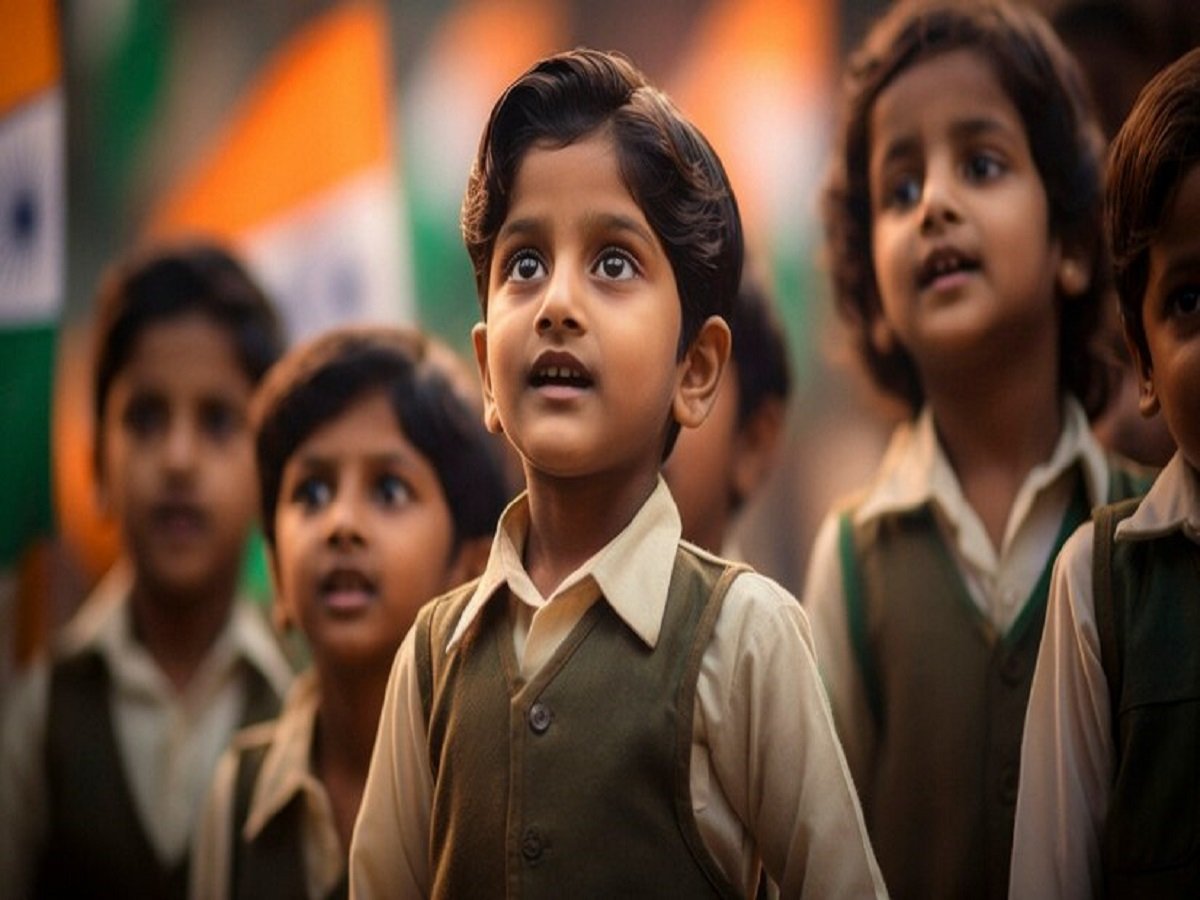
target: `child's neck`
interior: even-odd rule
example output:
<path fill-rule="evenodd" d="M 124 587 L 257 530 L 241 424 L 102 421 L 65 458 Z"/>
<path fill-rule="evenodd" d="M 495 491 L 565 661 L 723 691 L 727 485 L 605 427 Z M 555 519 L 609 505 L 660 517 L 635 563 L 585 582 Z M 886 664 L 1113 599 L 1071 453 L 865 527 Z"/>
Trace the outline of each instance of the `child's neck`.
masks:
<path fill-rule="evenodd" d="M 927 382 L 927 395 L 941 444 L 958 479 L 966 501 L 979 516 L 994 548 L 1000 548 L 1015 499 L 1029 472 L 1052 455 L 1063 426 L 1056 363 L 1048 373 L 1043 366 L 1021 369 L 1011 366 L 1000 372 L 994 370 L 985 378 L 963 378 L 941 390 Z"/>
<path fill-rule="evenodd" d="M 632 478 L 627 471 L 608 478 L 561 479 L 530 471 L 526 468 L 531 526 L 524 551 L 525 567 L 535 586 L 544 597 L 551 597 L 562 581 L 607 544 L 626 527 L 654 490 L 657 483 L 657 468 Z"/>
<path fill-rule="evenodd" d="M 183 691 L 196 673 L 227 623 L 234 598 L 234 584 L 213 591 L 210 596 L 185 598 L 157 596 L 141 582 L 136 582 L 131 595 L 131 606 L 134 635 L 145 648 L 177 691 Z"/>
<path fill-rule="evenodd" d="M 376 670 L 332 673 L 327 666 L 320 669 L 321 695 L 314 738 L 313 763 L 317 776 L 325 786 L 333 808 L 335 822 L 343 850 L 348 850 L 368 771 L 385 692 L 390 665 Z"/>

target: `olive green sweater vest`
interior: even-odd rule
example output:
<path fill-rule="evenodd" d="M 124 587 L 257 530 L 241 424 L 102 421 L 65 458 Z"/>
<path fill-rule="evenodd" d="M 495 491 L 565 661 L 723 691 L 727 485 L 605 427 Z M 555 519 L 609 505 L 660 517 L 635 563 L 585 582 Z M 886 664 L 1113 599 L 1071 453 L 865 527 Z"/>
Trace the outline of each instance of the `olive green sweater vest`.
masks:
<path fill-rule="evenodd" d="M 234 793 L 234 816 L 232 824 L 232 851 L 231 880 L 229 897 L 235 900 L 295 900 L 308 897 L 303 846 L 303 824 L 304 804 L 302 795 L 296 794 L 284 808 L 274 815 L 252 841 L 246 842 L 242 836 L 261 767 L 270 744 L 265 742 L 243 748 L 239 753 Z M 345 900 L 348 896 L 348 873 L 344 873 L 328 896 L 328 900 Z"/>
<path fill-rule="evenodd" d="M 703 844 L 692 809 L 689 776 L 695 694 L 700 665 L 727 589 L 740 568 L 679 546 L 657 647 L 648 648 L 601 599 L 596 602 L 531 681 L 520 676 L 503 602 L 492 601 L 457 646 L 447 655 L 445 647 L 476 585 L 469 584 L 424 608 L 416 623 L 417 667 L 425 709 L 434 786 L 431 821 L 432 897 L 738 897 Z"/>
<path fill-rule="evenodd" d="M 137 812 L 120 757 L 110 709 L 108 669 L 99 654 L 91 651 L 57 662 L 51 670 L 45 753 L 49 805 L 47 843 L 38 867 L 37 896 L 51 899 L 93 897 L 181 898 L 187 895 L 187 856 L 169 869 L 160 862 Z M 278 698 L 260 673 L 246 665 L 247 695 L 243 725 L 267 718 L 278 711 Z"/>
<path fill-rule="evenodd" d="M 1148 540 L 1114 542 L 1116 524 L 1135 510 L 1136 501 L 1099 509 L 1095 516 L 1094 599 L 1101 656 L 1109 684 L 1115 754 L 1115 776 L 1101 845 L 1106 897 L 1200 898 L 1200 548 L 1180 532 Z"/>
<path fill-rule="evenodd" d="M 973 602 L 928 506 L 852 526 L 849 512 L 841 518 L 840 548 L 852 643 L 860 667 L 876 730 L 875 751 L 866 771 L 853 771 L 869 833 L 888 890 L 895 898 L 1006 898 L 1023 724 L 1044 618 L 1051 567 L 1059 546 L 1088 515 L 1086 498 L 1080 482 L 1044 570 L 1008 634 L 998 635 Z"/>

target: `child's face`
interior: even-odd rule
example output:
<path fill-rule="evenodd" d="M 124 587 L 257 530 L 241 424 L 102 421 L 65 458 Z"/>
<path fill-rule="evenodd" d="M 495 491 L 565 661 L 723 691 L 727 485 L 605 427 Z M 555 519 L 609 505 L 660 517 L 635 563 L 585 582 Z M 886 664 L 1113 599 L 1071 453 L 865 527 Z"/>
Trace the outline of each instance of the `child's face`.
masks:
<path fill-rule="evenodd" d="M 368 394 L 310 435 L 289 458 L 283 470 L 275 522 L 276 532 L 272 561 L 282 612 L 303 630 L 317 661 L 347 666 L 387 666 L 422 604 L 454 584 L 453 519 L 435 469 L 400 429 L 386 395 L 381 391 Z"/>
<path fill-rule="evenodd" d="M 1134 350 L 1142 385 L 1141 408 L 1149 416 L 1161 409 L 1171 434 L 1192 467 L 1200 468 L 1200 165 L 1194 165 L 1180 183 L 1171 206 L 1164 215 L 1161 229 L 1150 246 L 1147 284 L 1142 307 L 1142 317 L 1149 351 L 1149 361 L 1135 346 Z"/>
<path fill-rule="evenodd" d="M 898 76 L 878 97 L 870 114 L 869 180 L 872 210 L 872 254 L 886 323 L 926 375 L 930 363 L 976 359 L 983 350 L 999 361 L 1027 355 L 1034 347 L 1057 344 L 1055 286 L 1064 262 L 1059 242 L 1050 235 L 1047 197 L 1030 150 L 1022 118 L 984 58 L 970 50 L 955 50 L 920 62 Z"/>
<path fill-rule="evenodd" d="M 498 233 L 490 269 L 486 325 L 476 327 L 475 347 L 484 387 L 486 421 L 492 430 L 504 430 L 531 469 L 556 476 L 590 475 L 635 466 L 640 471 L 657 473 L 671 413 L 686 366 L 676 358 L 681 326 L 681 309 L 673 271 L 659 240 L 621 179 L 611 137 L 598 133 L 560 149 L 530 148 L 519 166 L 507 216 Z"/>
<path fill-rule="evenodd" d="M 149 325 L 137 339 L 126 365 L 112 381 L 100 437 L 99 478 L 105 506 L 116 517 L 137 572 L 138 586 L 156 599 L 177 603 L 234 589 L 244 543 L 257 511 L 253 445 L 246 414 L 253 387 L 237 361 L 228 332 L 201 316 L 187 316 Z"/>

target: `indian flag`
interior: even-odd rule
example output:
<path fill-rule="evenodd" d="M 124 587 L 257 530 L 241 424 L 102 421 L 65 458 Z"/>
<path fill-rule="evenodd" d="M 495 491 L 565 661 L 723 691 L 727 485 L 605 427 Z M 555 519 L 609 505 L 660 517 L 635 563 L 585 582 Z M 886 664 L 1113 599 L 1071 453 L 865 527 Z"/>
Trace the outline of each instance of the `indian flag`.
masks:
<path fill-rule="evenodd" d="M 817 241 L 817 194 L 827 149 L 825 143 L 830 127 L 829 99 L 836 63 L 836 12 L 833 0 L 716 0 L 709 9 L 685 51 L 670 90 L 674 99 L 710 139 L 726 166 L 737 193 L 746 228 L 749 264 L 773 288 L 802 373 L 814 347 L 813 300 L 822 290 L 811 260 Z"/>
<path fill-rule="evenodd" d="M 406 180 L 414 246 L 421 323 L 467 353 L 471 326 L 480 318 L 470 263 L 460 237 L 459 216 L 468 172 L 490 109 L 504 88 L 538 59 L 562 48 L 568 35 L 564 6 L 559 0 L 464 0 L 444 16 L 414 71 L 404 100 Z"/>
<path fill-rule="evenodd" d="M 64 292 L 64 111 L 57 21 L 52 0 L 0 0 L 0 397 L 0 419 L 8 429 L 0 448 L 0 630 L 7 637 L 0 658 L 0 670 L 7 670 L 39 640 L 46 581 L 46 541 L 53 529 L 50 489 L 50 419 L 52 374 L 57 332 Z"/>
<path fill-rule="evenodd" d="M 149 228 L 153 236 L 201 233 L 228 240 L 236 246 L 280 306 L 292 338 L 300 338 L 348 321 L 408 321 L 416 316 L 408 280 L 407 241 L 402 233 L 402 201 L 395 159 L 391 91 L 393 79 L 387 42 L 387 22 L 383 6 L 370 2 L 346 2 L 312 19 L 271 58 L 248 94 L 195 167 L 162 203 Z"/>

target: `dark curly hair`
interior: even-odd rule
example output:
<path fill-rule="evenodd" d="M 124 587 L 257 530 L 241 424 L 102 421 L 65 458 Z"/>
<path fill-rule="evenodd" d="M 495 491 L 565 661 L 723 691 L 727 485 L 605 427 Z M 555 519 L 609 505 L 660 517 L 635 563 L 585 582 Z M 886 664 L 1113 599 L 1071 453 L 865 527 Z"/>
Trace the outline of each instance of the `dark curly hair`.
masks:
<path fill-rule="evenodd" d="M 527 152 L 535 145 L 564 147 L 607 127 L 613 137 L 623 180 L 663 247 L 674 274 L 683 312 L 678 354 L 684 353 L 709 315 L 728 317 L 741 277 L 743 257 L 742 227 L 733 191 L 719 158 L 696 127 L 622 55 L 579 48 L 540 60 L 510 85 L 496 102 L 485 128 L 469 178 L 462 210 L 462 234 L 473 265 L 479 299 L 486 319 L 488 278 L 496 236 L 506 217 L 518 168 Z"/>
<path fill-rule="evenodd" d="M 1091 252 L 1090 280 L 1084 294 L 1059 304 L 1059 384 L 1078 398 L 1092 418 L 1104 409 L 1110 393 L 1111 368 L 1100 341 L 1104 302 L 1111 282 L 1102 231 L 1102 181 L 1103 141 L 1080 70 L 1047 23 L 1036 11 L 996 0 L 916 0 L 898 3 L 875 25 L 849 63 L 843 86 L 841 126 L 823 197 L 827 263 L 830 268 L 836 309 L 851 329 L 855 347 L 876 386 L 903 401 L 914 414 L 924 402 L 924 390 L 914 361 L 904 347 L 878 348 L 870 335 L 883 312 L 872 257 L 872 216 L 868 175 L 871 111 L 880 94 L 904 72 L 924 61 L 961 48 L 975 51 L 990 64 L 1002 88 L 1019 113 L 1048 200 L 1050 232 L 1067 246 Z"/>
<path fill-rule="evenodd" d="M 1112 145 L 1108 171 L 1106 223 L 1113 256 L 1113 268 L 1125 331 L 1147 363 L 1150 359 L 1142 311 L 1148 276 L 1150 249 L 1181 180 L 1200 159 L 1200 49 L 1194 49 L 1160 72 L 1146 85 Z"/>

